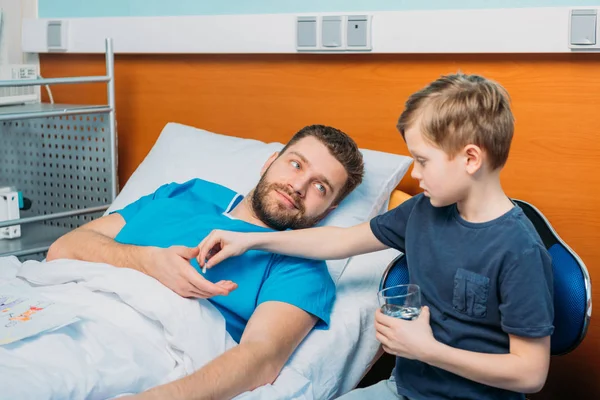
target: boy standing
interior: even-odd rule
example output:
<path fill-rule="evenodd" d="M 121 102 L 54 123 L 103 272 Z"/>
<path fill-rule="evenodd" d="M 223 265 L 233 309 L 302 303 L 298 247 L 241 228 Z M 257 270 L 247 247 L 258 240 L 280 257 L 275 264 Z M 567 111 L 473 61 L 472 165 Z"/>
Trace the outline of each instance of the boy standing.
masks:
<path fill-rule="evenodd" d="M 419 318 L 407 321 L 383 315 L 378 309 L 375 318 L 377 336 L 385 351 L 397 356 L 394 376 L 390 380 L 346 395 L 346 399 L 376 398 L 381 399 L 525 399 L 522 394 L 542 390 L 548 372 L 550 355 L 550 336 L 553 331 L 553 289 L 551 259 L 534 228 L 522 211 L 505 194 L 500 183 L 500 172 L 507 159 L 514 130 L 514 121 L 507 94 L 500 85 L 475 75 L 456 74 L 440 78 L 409 98 L 398 123 L 398 128 L 415 160 L 412 174 L 424 191 L 394 209 L 363 224 L 348 228 L 327 227 L 274 233 L 245 234 L 234 232 L 214 231 L 200 245 L 199 259 L 204 260 L 210 249 L 214 250 L 209 262 L 211 267 L 224 259 L 254 249 L 318 259 L 338 259 L 391 247 L 406 252 L 411 282 L 420 286 L 424 307 Z"/>

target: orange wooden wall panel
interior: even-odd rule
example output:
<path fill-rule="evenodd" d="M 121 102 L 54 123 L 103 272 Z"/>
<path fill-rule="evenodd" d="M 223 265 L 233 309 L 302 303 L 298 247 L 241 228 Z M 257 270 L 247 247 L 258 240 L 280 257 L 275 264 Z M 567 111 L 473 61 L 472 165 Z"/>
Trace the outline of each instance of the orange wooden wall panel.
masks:
<path fill-rule="evenodd" d="M 530 201 L 542 210 L 563 238 L 586 262 L 593 281 L 600 270 L 600 55 L 562 55 L 117 55 L 116 60 L 117 117 L 119 138 L 119 174 L 122 185 L 142 160 L 167 122 L 173 121 L 235 136 L 285 142 L 292 134 L 305 125 L 317 123 L 334 125 L 352 135 L 361 147 L 406 154 L 406 147 L 394 126 L 407 96 L 442 74 L 455 72 L 478 73 L 497 80 L 505 86 L 511 94 L 516 121 L 516 133 L 508 163 L 502 176 L 505 189 L 510 196 Z M 588 335 L 582 346 L 570 355 L 553 359 L 549 380 L 544 390 L 533 399 L 593 398 L 600 395 L 600 320 L 593 319 Z M 95 55 L 41 55 L 42 74 L 46 77 L 104 74 L 104 57 Z M 106 101 L 104 85 L 53 86 L 56 102 L 80 102 L 92 104 Z M 399 188 L 414 195 L 419 189 L 407 174 Z M 202 157 L 202 149 L 198 148 L 198 157 Z"/>

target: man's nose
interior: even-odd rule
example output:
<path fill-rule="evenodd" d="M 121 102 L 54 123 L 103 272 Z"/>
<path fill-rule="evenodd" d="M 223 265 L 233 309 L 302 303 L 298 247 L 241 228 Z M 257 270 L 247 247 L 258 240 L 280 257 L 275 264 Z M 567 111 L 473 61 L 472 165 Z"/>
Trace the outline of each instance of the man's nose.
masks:
<path fill-rule="evenodd" d="M 297 177 L 297 178 L 289 182 L 289 185 L 292 190 L 293 191 L 298 195 L 303 198 L 306 192 L 306 188 L 308 184 L 308 180 L 306 179 L 301 177 Z"/>

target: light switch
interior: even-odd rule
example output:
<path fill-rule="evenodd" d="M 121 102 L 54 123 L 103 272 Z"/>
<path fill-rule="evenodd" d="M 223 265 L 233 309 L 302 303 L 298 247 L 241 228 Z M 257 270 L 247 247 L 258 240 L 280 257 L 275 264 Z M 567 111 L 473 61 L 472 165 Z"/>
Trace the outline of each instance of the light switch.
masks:
<path fill-rule="evenodd" d="M 297 48 L 316 48 L 317 44 L 317 17 L 297 17 Z"/>
<path fill-rule="evenodd" d="M 47 26 L 47 49 L 51 51 L 67 51 L 67 42 L 68 38 L 67 31 L 67 21 L 48 21 Z"/>
<path fill-rule="evenodd" d="M 368 46 L 368 20 L 367 16 L 349 16 L 348 18 L 346 30 L 347 32 L 347 44 L 348 48 L 356 47 L 360 47 L 364 48 Z"/>
<path fill-rule="evenodd" d="M 338 16 L 333 16 L 329 17 L 322 17 L 322 47 L 331 47 L 333 48 L 342 46 L 342 17 Z"/>
<path fill-rule="evenodd" d="M 570 41 L 571 45 L 596 45 L 597 16 L 597 10 L 572 10 L 571 13 Z"/>

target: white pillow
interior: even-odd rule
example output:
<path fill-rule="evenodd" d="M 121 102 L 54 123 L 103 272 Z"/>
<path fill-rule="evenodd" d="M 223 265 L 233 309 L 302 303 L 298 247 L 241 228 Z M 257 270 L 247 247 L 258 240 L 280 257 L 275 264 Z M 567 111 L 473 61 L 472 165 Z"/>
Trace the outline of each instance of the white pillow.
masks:
<path fill-rule="evenodd" d="M 282 149 L 283 143 L 268 143 L 218 134 L 175 123 L 168 123 L 147 156 L 134 172 L 107 212 L 120 209 L 145 195 L 153 192 L 163 184 L 173 182 L 181 183 L 194 178 L 199 178 L 220 184 L 245 195 L 255 186 L 259 179 L 261 168 L 270 155 Z M 370 150 L 361 149 L 365 164 L 365 175 L 363 181 L 320 225 L 342 226 L 346 227 L 362 223 L 387 210 L 390 195 L 407 171 L 412 161 L 411 157 Z M 327 261 L 331 277 L 337 282 L 349 260 Z"/>

